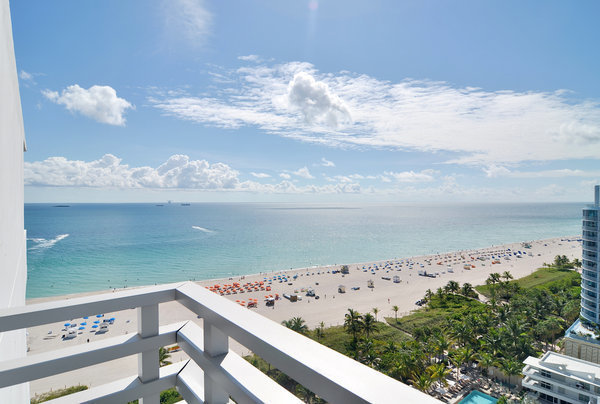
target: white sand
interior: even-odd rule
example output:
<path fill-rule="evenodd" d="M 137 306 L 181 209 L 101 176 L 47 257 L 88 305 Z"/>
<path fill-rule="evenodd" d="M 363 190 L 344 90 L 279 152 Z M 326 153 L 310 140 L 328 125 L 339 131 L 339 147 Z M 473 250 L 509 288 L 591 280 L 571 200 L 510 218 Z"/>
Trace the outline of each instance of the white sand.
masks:
<path fill-rule="evenodd" d="M 297 315 L 306 320 L 308 326 L 314 328 L 322 321 L 327 326 L 342 324 L 348 308 L 352 308 L 362 313 L 371 312 L 376 306 L 379 310 L 378 318 L 393 317 L 392 307 L 396 304 L 399 308 L 398 317 L 418 308 L 414 303 L 423 297 L 427 289 L 435 290 L 453 279 L 461 284 L 468 282 L 474 286 L 483 284 L 490 273 L 509 271 L 516 279 L 528 275 L 545 263 L 551 263 L 556 255 L 565 255 L 570 259 L 581 258 L 581 245 L 572 238 L 531 241 L 532 248 L 526 249 L 519 243 L 492 247 L 471 251 L 456 252 L 434 255 L 350 265 L 350 273 L 346 275 L 329 273 L 342 266 L 297 269 L 275 273 L 251 275 L 223 280 L 202 281 L 197 283 L 206 286 L 262 281 L 275 275 L 287 275 L 288 282 L 273 282 L 271 292 L 262 291 L 224 296 L 234 301 L 255 298 L 259 300 L 258 308 L 253 309 L 278 323 Z M 90 317 L 87 322 L 86 330 L 72 340 L 62 341 L 63 322 L 81 323 L 84 319 L 66 319 L 62 322 L 35 327 L 28 330 L 28 343 L 31 355 L 38 353 L 117 335 L 136 332 L 136 310 L 127 310 L 116 313 L 105 313 L 105 318 L 117 317 L 107 333 L 98 335 L 89 331 L 91 323 L 97 318 Z M 137 358 L 133 356 L 31 382 L 31 395 L 80 383 L 93 387 L 137 372 Z M 201 322 L 195 315 L 175 302 L 160 305 L 161 325 L 186 320 Z M 302 300 L 294 303 L 284 299 L 278 300 L 274 307 L 265 307 L 264 295 L 292 293 L 306 287 L 313 287 L 320 300 L 302 295 Z M 527 252 L 522 258 L 500 259 L 501 263 L 492 265 L 492 259 L 482 261 L 477 259 L 508 250 Z M 95 294 L 104 292 L 95 292 L 75 295 L 28 300 L 29 304 Z M 417 275 L 419 270 L 439 272 L 440 276 L 433 278 Z M 249 351 L 233 341 L 230 347 L 237 352 L 245 354 Z M 388 277 L 393 278 L 396 274 L 402 280 L 398 284 L 381 278 Z M 346 285 L 346 294 L 337 292 L 339 284 Z M 186 354 L 178 353 L 171 360 L 177 361 L 184 358 Z M 462 269 L 466 262 L 476 266 L 470 270 Z M 367 288 L 367 280 L 374 280 L 374 288 Z M 446 268 L 450 263 L 455 273 L 449 273 Z M 368 268 L 380 267 L 373 275 Z M 413 262 L 413 267 L 409 270 L 407 262 Z M 359 291 L 350 289 L 359 286 Z"/>

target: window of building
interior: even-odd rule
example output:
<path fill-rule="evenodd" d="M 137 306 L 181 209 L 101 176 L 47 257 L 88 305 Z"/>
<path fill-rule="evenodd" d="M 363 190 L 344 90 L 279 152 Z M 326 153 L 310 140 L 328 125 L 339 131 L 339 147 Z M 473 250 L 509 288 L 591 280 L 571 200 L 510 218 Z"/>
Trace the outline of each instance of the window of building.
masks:
<path fill-rule="evenodd" d="M 544 381 L 540 381 L 540 387 L 541 387 L 548 390 L 552 390 L 552 384 L 549 383 Z"/>
<path fill-rule="evenodd" d="M 580 393 L 578 398 L 580 402 L 581 401 L 586 402 L 586 403 L 589 402 L 590 398 L 589 396 L 585 395 Z"/>
<path fill-rule="evenodd" d="M 551 373 L 546 370 L 541 370 L 540 373 L 541 376 L 547 378 L 552 378 Z"/>

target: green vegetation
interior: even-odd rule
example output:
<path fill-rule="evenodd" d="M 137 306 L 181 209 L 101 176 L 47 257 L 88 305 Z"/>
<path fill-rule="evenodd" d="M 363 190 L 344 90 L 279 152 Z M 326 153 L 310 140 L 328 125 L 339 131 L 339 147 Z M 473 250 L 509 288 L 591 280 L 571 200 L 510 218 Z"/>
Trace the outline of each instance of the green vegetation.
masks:
<path fill-rule="evenodd" d="M 159 363 L 161 367 L 164 366 L 169 365 L 173 362 L 168 361 L 171 355 L 167 352 L 169 352 L 166 348 L 162 347 L 160 347 L 159 350 Z"/>
<path fill-rule="evenodd" d="M 160 404 L 173 404 L 183 400 L 183 398 L 178 392 L 175 388 L 171 388 L 160 393 Z M 128 403 L 129 404 L 138 404 L 140 400 L 135 400 Z"/>
<path fill-rule="evenodd" d="M 553 289 L 560 288 L 566 284 L 570 284 L 574 287 L 578 287 L 580 284 L 580 275 L 576 272 L 572 270 L 554 266 L 540 269 L 530 275 L 513 281 L 508 282 L 510 287 L 520 289 L 538 288 L 543 289 Z M 491 290 L 497 282 L 490 281 L 488 284 L 475 287 L 478 292 L 488 297 L 491 297 Z"/>
<path fill-rule="evenodd" d="M 422 301 L 425 306 L 402 318 L 397 318 L 398 306 L 392 308 L 394 316 L 385 318 L 387 323 L 377 322 L 378 309 L 364 315 L 350 308 L 344 317 L 344 325 L 325 329 L 323 323 L 313 331 L 307 328 L 303 319 L 297 317 L 284 322 L 287 326 L 396 379 L 427 392 L 445 384 L 451 372 L 449 365 L 453 365 L 452 375 L 458 378 L 464 369 L 476 363 L 485 375 L 492 366 L 500 369 L 513 383 L 523 367 L 522 361 L 528 356 L 553 348 L 556 340 L 579 315 L 580 275 L 566 268 L 576 266 L 576 262 L 565 262 L 564 257 L 557 257 L 554 265 L 543 268 L 522 279 L 514 280 L 510 272 L 490 274 L 485 286 L 475 288 L 488 298 L 487 302 L 479 301 L 477 291 L 469 284 L 460 285 L 453 281 L 435 291 L 428 290 Z M 307 403 L 321 403 L 321 399 L 256 356 L 245 358 Z"/>
<path fill-rule="evenodd" d="M 68 395 L 78 392 L 83 391 L 88 389 L 88 386 L 82 385 L 78 385 L 76 386 L 72 386 L 67 388 L 54 390 L 49 392 L 37 395 L 29 401 L 32 404 L 36 404 L 51 400 Z"/>

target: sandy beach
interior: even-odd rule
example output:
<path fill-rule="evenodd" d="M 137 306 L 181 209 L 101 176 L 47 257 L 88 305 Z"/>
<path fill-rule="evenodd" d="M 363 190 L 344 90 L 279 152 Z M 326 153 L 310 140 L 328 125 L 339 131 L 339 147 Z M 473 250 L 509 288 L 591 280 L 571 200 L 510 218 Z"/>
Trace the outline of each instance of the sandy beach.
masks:
<path fill-rule="evenodd" d="M 369 312 L 374 308 L 379 308 L 378 320 L 393 316 L 392 306 L 399 306 L 398 317 L 418 308 L 414 303 L 423 297 L 427 289 L 435 290 L 453 280 L 462 284 L 467 282 L 475 286 L 484 283 L 490 273 L 509 271 L 516 279 L 530 274 L 544 263 L 551 263 L 556 255 L 565 255 L 570 259 L 581 258 L 581 245 L 576 236 L 541 240 L 529 241 L 530 248 L 526 248 L 521 242 L 467 251 L 461 251 L 352 264 L 348 263 L 349 273 L 345 274 L 340 273 L 341 265 L 298 269 L 216 280 L 201 281 L 196 283 L 208 287 L 219 286 L 225 298 L 246 303 L 257 298 L 258 304 L 256 308 L 249 308 L 277 322 L 296 316 L 302 317 L 311 329 L 322 322 L 327 326 L 342 324 L 348 308 L 352 308 L 362 313 Z M 126 310 L 114 313 L 103 313 L 105 317 L 84 319 L 66 319 L 62 322 L 35 327 L 28 330 L 29 355 L 127 333 L 136 333 L 136 310 Z M 96 386 L 137 372 L 137 358 L 133 356 L 31 382 L 31 395 L 53 389 L 79 384 Z M 187 320 L 201 322 L 195 315 L 175 302 L 160 305 L 160 325 Z M 66 322 L 86 323 L 78 336 L 69 340 L 62 340 Z M 264 289 L 240 292 L 238 287 L 235 294 L 225 292 L 226 285 L 261 284 Z M 94 322 L 115 317 L 114 322 L 104 334 L 92 332 L 90 327 Z M 89 293 L 27 300 L 29 304 L 101 293 L 112 291 Z M 265 296 L 278 294 L 280 298 L 272 307 L 265 306 Z M 233 341 L 230 348 L 241 354 L 245 354 L 249 351 Z M 302 299 L 293 303 L 282 295 L 297 293 Z M 312 288 L 319 298 L 306 296 L 306 288 Z M 182 360 L 186 354 L 174 353 L 171 361 Z M 419 275 L 419 271 L 425 271 L 434 277 Z M 345 293 L 337 292 L 340 285 L 345 286 Z M 373 282 L 373 288 L 368 287 L 369 280 Z M 513 254 L 518 251 L 522 252 L 518 257 Z"/>

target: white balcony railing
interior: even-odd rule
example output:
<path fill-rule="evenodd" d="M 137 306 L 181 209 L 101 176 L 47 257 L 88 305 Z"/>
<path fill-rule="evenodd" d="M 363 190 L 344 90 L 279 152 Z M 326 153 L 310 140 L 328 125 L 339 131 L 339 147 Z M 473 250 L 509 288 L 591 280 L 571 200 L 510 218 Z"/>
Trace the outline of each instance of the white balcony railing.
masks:
<path fill-rule="evenodd" d="M 102 313 L 119 311 L 136 307 L 138 314 L 138 334 L 113 337 L 98 341 L 34 355 L 17 360 L 0 362 L 0 388 L 14 385 L 136 354 L 138 355 L 138 374 L 54 400 L 55 403 L 97 402 L 101 403 L 126 402 L 141 398 L 144 404 L 159 403 L 159 392 L 175 386 L 187 403 L 227 403 L 231 398 L 238 403 L 263 402 L 282 403 L 300 402 L 297 398 L 228 348 L 229 337 L 235 340 L 326 400 L 333 403 L 389 403 L 401 401 L 408 403 L 440 403 L 436 399 L 399 382 L 209 291 L 193 283 L 184 283 L 159 286 L 0 310 L 0 332 L 19 329 Z M 176 300 L 203 319 L 203 328 L 191 321 L 159 327 L 158 304 Z M 190 359 L 159 369 L 158 348 L 176 343 L 183 349 Z"/>

